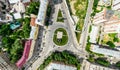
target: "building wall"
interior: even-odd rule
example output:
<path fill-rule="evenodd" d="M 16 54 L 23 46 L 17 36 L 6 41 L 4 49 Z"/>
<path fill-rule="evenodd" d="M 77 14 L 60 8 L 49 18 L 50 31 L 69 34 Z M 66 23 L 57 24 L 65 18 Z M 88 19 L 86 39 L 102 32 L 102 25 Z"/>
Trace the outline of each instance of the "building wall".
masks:
<path fill-rule="evenodd" d="M 102 66 L 93 64 L 85 60 L 84 61 L 82 65 L 81 70 L 118 70 L 116 69 L 109 68 Z"/>
<path fill-rule="evenodd" d="M 117 10 L 120 11 L 120 0 L 113 0 L 112 7 L 113 10 Z"/>
<path fill-rule="evenodd" d="M 105 24 L 104 27 L 104 32 L 107 33 L 120 33 L 120 22 L 115 22 L 117 23 Z"/>
<path fill-rule="evenodd" d="M 104 16 L 105 14 L 105 10 L 102 11 L 98 13 L 96 13 L 95 17 L 94 15 L 93 23 L 96 24 L 105 23 L 103 22 L 107 21 Z"/>

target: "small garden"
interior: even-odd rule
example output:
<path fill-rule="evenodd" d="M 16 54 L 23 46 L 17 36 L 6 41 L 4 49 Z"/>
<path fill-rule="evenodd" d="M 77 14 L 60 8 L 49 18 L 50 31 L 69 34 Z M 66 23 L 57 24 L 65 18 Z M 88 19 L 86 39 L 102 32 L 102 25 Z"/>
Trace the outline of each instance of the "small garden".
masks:
<path fill-rule="evenodd" d="M 84 21 L 86 14 L 88 4 L 88 0 L 78 0 L 74 3 L 74 7 L 76 11 L 75 15 L 79 18 L 79 22 L 78 20 L 76 27 L 76 30 L 80 32 L 76 32 L 76 36 L 79 43 L 80 37 L 84 23 Z"/>
<path fill-rule="evenodd" d="M 108 34 L 104 34 L 103 38 L 101 42 L 103 45 L 106 45 L 110 47 L 111 48 L 115 48 L 116 44 L 115 46 L 115 43 L 119 43 L 120 41 L 120 40 L 117 35 L 117 33 L 110 33 Z"/>
<path fill-rule="evenodd" d="M 74 55 L 67 51 L 60 52 L 56 51 L 57 52 L 52 53 L 48 58 L 44 60 L 43 64 L 39 66 L 41 67 L 38 68 L 38 70 L 44 70 L 44 69 L 49 63 L 53 61 L 62 62 L 66 65 L 73 65 L 77 67 L 77 70 L 80 70 L 80 65 L 81 67 L 80 60 L 81 59 L 79 59 Z"/>
<path fill-rule="evenodd" d="M 54 43 L 59 46 L 63 46 L 63 45 L 67 44 L 68 40 L 68 36 L 66 30 L 62 28 L 59 28 L 55 30 L 53 40 Z M 62 38 L 63 39 L 57 39 L 57 32 L 62 32 L 63 33 Z"/>
<path fill-rule="evenodd" d="M 57 22 L 64 22 L 64 20 L 61 10 L 58 11 Z"/>

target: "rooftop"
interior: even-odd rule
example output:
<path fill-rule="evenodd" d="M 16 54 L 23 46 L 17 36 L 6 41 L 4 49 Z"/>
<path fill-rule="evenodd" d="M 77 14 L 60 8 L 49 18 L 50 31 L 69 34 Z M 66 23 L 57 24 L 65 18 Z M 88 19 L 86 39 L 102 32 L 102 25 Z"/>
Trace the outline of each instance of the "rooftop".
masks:
<path fill-rule="evenodd" d="M 84 64 L 81 66 L 83 66 L 81 70 L 119 70 L 117 69 L 108 68 L 103 66 L 102 66 L 94 64 L 93 64 L 87 61 L 84 61 Z"/>
<path fill-rule="evenodd" d="M 35 26 L 36 24 L 35 25 L 36 16 L 32 14 L 31 15 L 31 20 L 30 24 L 31 26 Z"/>
<path fill-rule="evenodd" d="M 43 24 L 45 17 L 47 7 L 48 3 L 48 0 L 41 0 L 41 4 L 40 4 L 38 16 L 36 22 L 37 24 L 42 25 L 43 25 Z"/>
<path fill-rule="evenodd" d="M 105 17 L 107 20 L 112 19 L 112 20 L 114 19 L 118 20 L 116 19 L 120 20 L 120 12 L 115 10 L 110 10 L 106 9 L 105 12 Z"/>
<path fill-rule="evenodd" d="M 120 57 L 120 52 L 118 51 L 111 50 L 109 49 L 101 48 L 97 45 L 92 45 L 91 50 L 94 52 L 102 54 L 109 56 L 111 56 L 115 57 L 119 59 Z"/>
<path fill-rule="evenodd" d="M 22 1 L 20 0 L 9 0 L 9 1 L 11 4 L 16 3 L 19 1 Z M 22 0 L 23 3 L 28 2 L 30 2 L 30 0 Z"/>
<path fill-rule="evenodd" d="M 77 70 L 77 68 L 72 66 L 62 64 L 51 62 L 53 63 L 51 63 L 44 69 L 47 70 Z"/>
<path fill-rule="evenodd" d="M 14 4 L 12 10 L 9 12 L 19 12 L 24 13 L 25 11 L 25 4 L 24 6 L 23 2 L 18 2 Z"/>
<path fill-rule="evenodd" d="M 21 60 L 20 58 L 16 64 L 18 68 L 20 68 L 24 65 L 28 58 L 31 45 L 32 40 L 29 40 L 25 42 L 25 45 L 23 54 L 21 58 Z"/>
<path fill-rule="evenodd" d="M 58 31 L 57 34 L 57 38 L 60 39 L 62 38 L 63 34 L 63 32 Z"/>

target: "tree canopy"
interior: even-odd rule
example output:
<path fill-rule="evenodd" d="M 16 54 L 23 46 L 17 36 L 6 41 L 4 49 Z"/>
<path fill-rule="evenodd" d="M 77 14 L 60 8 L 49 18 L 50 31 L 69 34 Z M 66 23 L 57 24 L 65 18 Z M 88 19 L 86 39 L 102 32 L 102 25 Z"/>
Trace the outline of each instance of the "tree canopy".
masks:
<path fill-rule="evenodd" d="M 26 13 L 26 14 L 31 15 L 29 14 L 33 14 L 37 15 L 38 13 L 40 3 L 38 2 L 31 2 L 29 6 L 28 8 L 27 6 Z"/>
<path fill-rule="evenodd" d="M 21 57 L 20 53 L 21 54 L 23 50 L 23 48 L 21 40 L 18 39 L 13 43 L 10 53 L 11 62 L 14 63 Z"/>

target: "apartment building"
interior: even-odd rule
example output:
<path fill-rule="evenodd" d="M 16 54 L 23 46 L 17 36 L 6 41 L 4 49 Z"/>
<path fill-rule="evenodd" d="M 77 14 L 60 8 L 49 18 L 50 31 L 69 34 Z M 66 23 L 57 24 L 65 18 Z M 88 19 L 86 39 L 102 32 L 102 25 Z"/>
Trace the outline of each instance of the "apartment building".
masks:
<path fill-rule="evenodd" d="M 116 10 L 120 11 L 120 0 L 113 0 L 112 5 L 112 10 Z"/>
<path fill-rule="evenodd" d="M 104 34 L 106 34 L 115 33 L 120 34 L 120 0 L 113 0 L 112 3 L 112 9 L 106 9 L 106 8 L 102 10 L 102 11 L 96 14 L 93 19 L 93 24 L 98 25 L 98 26 L 100 25 L 103 27 L 101 29 L 102 33 L 100 35 L 102 41 L 102 39 Z M 91 51 L 102 54 L 109 56 L 112 56 L 118 59 L 120 58 L 120 57 L 119 54 L 120 56 L 120 51 L 113 50 L 105 48 L 102 48 L 98 45 L 92 45 L 91 47 Z M 93 38 L 92 40 L 92 36 L 95 35 L 96 35 L 96 36 L 93 37 L 97 37 L 97 32 L 99 32 L 98 31 L 96 28 L 97 31 L 96 33 L 94 30 L 95 29 L 93 29 L 90 34 L 90 39 L 91 37 L 90 42 L 95 43 L 96 42 L 96 38 Z M 113 44 L 119 44 L 119 42 L 117 43 L 117 42 Z M 114 46 L 118 46 L 120 45 L 116 45 Z M 107 37 L 108 39 L 110 38 L 108 37 Z"/>
<path fill-rule="evenodd" d="M 85 60 L 84 61 L 81 67 L 81 70 L 119 70 L 117 69 L 108 68 L 106 67 L 94 64 L 92 64 L 89 62 Z"/>
<path fill-rule="evenodd" d="M 98 13 L 96 13 L 95 17 L 94 15 L 93 23 L 95 24 L 108 23 L 119 20 L 120 18 L 120 11 L 119 13 L 120 9 L 120 0 L 113 0 L 112 3 L 112 10 L 102 9 L 104 10 Z M 100 1 L 104 1 L 102 3 L 105 1 L 103 0 Z M 108 0 L 108 1 L 109 1 L 110 0 Z"/>
<path fill-rule="evenodd" d="M 96 13 L 96 14 L 93 19 L 93 23 L 95 24 L 99 24 L 103 23 L 107 21 L 105 18 L 105 9 L 99 13 Z"/>

